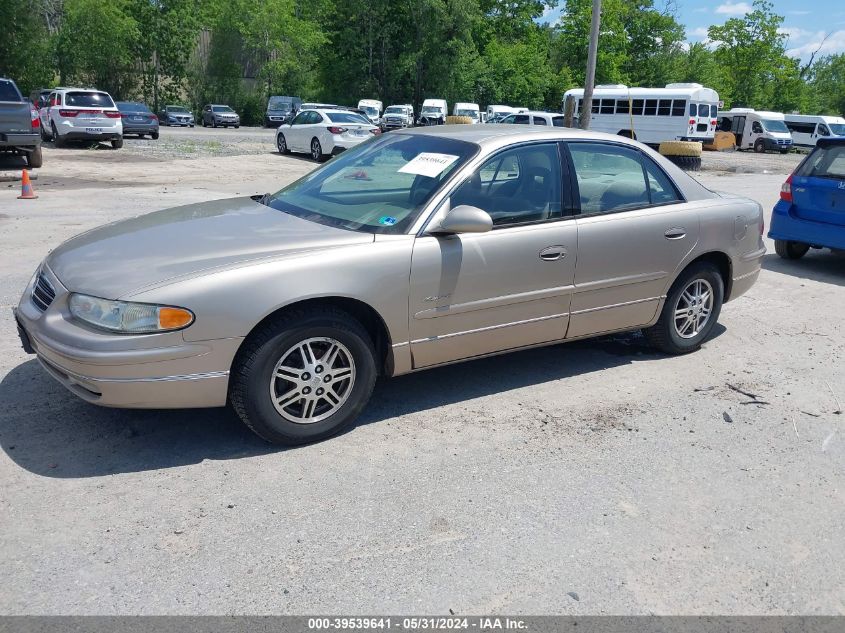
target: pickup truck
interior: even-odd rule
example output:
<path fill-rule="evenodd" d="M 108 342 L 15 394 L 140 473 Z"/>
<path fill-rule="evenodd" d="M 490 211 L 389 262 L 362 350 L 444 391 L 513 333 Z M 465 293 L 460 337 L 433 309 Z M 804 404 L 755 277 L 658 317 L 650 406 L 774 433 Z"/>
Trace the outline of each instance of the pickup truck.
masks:
<path fill-rule="evenodd" d="M 40 123 L 39 117 L 33 106 L 27 99 L 23 98 L 16 84 L 10 79 L 0 77 L 0 153 L 9 153 L 25 156 L 29 168 L 36 168 L 41 167 L 43 162 L 41 146 Z"/>

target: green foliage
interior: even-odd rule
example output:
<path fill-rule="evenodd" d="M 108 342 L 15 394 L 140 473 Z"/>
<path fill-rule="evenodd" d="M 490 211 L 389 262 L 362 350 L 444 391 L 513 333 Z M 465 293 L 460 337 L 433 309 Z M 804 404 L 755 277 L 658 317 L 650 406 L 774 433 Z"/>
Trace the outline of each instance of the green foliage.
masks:
<path fill-rule="evenodd" d="M 51 85 L 55 75 L 51 59 L 52 49 L 46 26 L 32 10 L 32 3 L 28 0 L 1 0 L 0 5 L 0 76 L 13 78 L 24 96 L 28 96 L 30 91 Z"/>
<path fill-rule="evenodd" d="M 0 73 L 15 78 L 23 91 L 58 84 L 94 85 L 120 98 L 142 98 L 154 107 L 180 101 L 198 110 L 205 102 L 227 103 L 239 111 L 245 124 L 261 122 L 268 95 L 281 94 L 350 105 L 367 96 L 388 103 L 420 103 L 426 98 L 557 109 L 564 90 L 583 83 L 593 0 L 562 0 L 562 20 L 554 26 L 540 24 L 544 11 L 557 5 L 559 0 L 235 0 L 0 0 Z M 603 0 L 596 83 L 623 83 L 633 86 L 660 86 L 674 81 L 697 82 L 716 89 L 726 104 L 787 111 L 845 112 L 845 54 L 826 57 L 805 68 L 785 54 L 785 37 L 778 31 L 784 21 L 766 0 L 757 0 L 748 14 L 709 28 L 710 43 L 686 46 L 684 30 L 665 0 Z"/>

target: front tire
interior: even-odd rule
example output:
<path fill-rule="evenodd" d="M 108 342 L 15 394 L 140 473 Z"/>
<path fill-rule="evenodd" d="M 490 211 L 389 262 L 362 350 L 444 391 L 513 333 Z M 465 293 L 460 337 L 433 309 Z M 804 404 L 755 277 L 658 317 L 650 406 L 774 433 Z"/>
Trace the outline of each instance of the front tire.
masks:
<path fill-rule="evenodd" d="M 655 325 L 643 331 L 650 344 L 658 350 L 667 354 L 678 355 L 698 350 L 705 339 L 709 336 L 719 317 L 724 295 L 724 282 L 717 268 L 709 262 L 699 262 L 688 267 L 673 284 L 664 303 L 659 319 Z"/>
<path fill-rule="evenodd" d="M 782 258 L 790 260 L 797 260 L 804 256 L 808 251 L 810 247 L 808 244 L 794 241 L 779 240 L 775 240 L 775 252 Z"/>
<path fill-rule="evenodd" d="M 281 155 L 285 155 L 291 153 L 287 146 L 286 140 L 283 134 L 279 133 L 277 136 L 277 149 Z"/>
<path fill-rule="evenodd" d="M 373 343 L 361 324 L 344 312 L 329 308 L 312 310 L 296 310 L 283 315 L 250 336 L 238 354 L 234 364 L 229 396 L 232 407 L 246 425 L 263 439 L 276 444 L 295 445 L 316 441 L 336 434 L 351 425 L 366 405 L 371 395 L 377 374 Z"/>
<path fill-rule="evenodd" d="M 753 149 L 755 153 L 764 153 L 765 151 L 765 144 L 762 139 L 758 139 L 753 145 Z"/>

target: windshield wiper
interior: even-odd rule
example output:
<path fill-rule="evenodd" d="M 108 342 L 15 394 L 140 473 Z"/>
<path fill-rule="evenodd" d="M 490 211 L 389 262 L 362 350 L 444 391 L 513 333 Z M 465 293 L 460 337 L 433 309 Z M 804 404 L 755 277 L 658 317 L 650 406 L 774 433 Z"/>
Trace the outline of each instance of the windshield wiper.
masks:
<path fill-rule="evenodd" d="M 260 204 L 267 206 L 269 206 L 269 202 L 273 195 L 269 193 L 264 194 L 257 194 L 250 197 L 251 199 Z"/>

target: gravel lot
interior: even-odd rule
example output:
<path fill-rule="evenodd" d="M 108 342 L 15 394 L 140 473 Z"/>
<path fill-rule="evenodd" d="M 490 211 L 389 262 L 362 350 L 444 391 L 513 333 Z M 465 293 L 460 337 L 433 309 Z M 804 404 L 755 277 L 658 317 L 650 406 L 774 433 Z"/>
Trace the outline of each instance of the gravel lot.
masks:
<path fill-rule="evenodd" d="M 284 451 L 258 441 L 228 410 L 149 412 L 106 410 L 84 404 L 52 380 L 20 349 L 9 310 L 44 254 L 61 241 L 96 225 L 176 204 L 272 191 L 313 168 L 313 162 L 273 152 L 273 130 L 164 130 L 159 141 L 128 140 L 123 150 L 45 148 L 44 166 L 34 183 L 39 200 L 18 202 L 19 182 L 0 182 L 0 466 L 0 614 L 450 613 L 675 614 L 845 614 L 845 379 L 843 321 L 845 306 L 845 256 L 815 251 L 793 264 L 768 253 L 760 280 L 749 294 L 725 306 L 716 335 L 697 354 L 670 358 L 654 354 L 636 334 L 545 348 L 445 368 L 382 382 L 357 428 L 328 442 Z M 707 153 L 700 179 L 710 187 L 751 196 L 771 210 L 783 180 L 801 156 Z M 14 160 L 4 159 L 0 169 L 20 169 Z"/>

